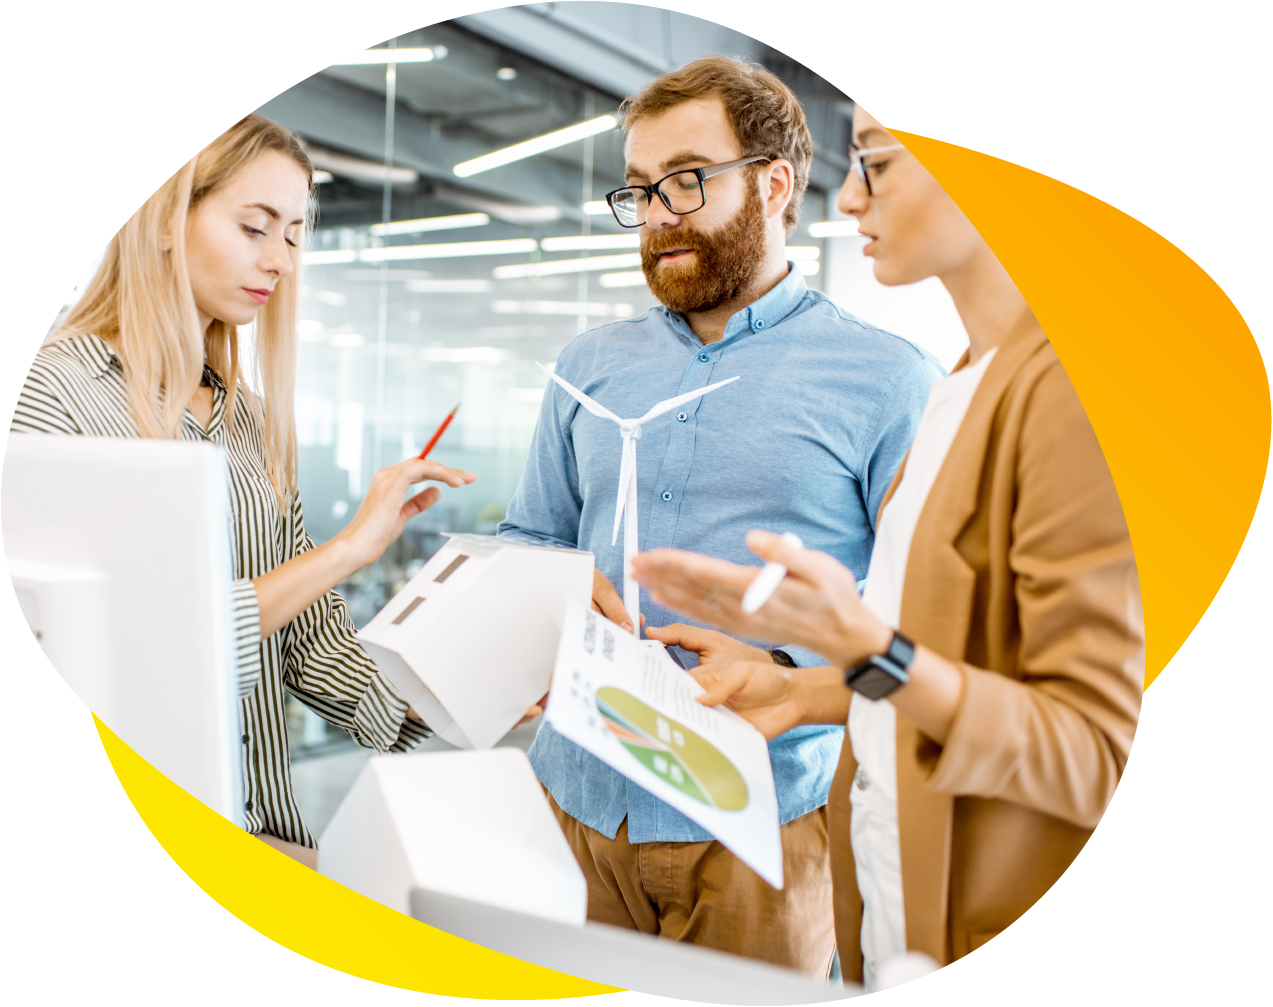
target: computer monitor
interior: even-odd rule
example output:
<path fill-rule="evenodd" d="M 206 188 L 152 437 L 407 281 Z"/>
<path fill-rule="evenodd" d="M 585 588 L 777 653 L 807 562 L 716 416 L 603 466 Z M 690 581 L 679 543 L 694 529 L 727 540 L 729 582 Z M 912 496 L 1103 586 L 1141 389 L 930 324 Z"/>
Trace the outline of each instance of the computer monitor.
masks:
<path fill-rule="evenodd" d="M 13 434 L 8 439 L 0 488 L 0 520 L 9 570 L 21 609 L 50 661 L 86 705 L 131 748 L 179 786 L 236 824 L 243 822 L 240 730 L 230 604 L 231 565 L 228 475 L 222 450 L 212 445 L 153 440 Z"/>

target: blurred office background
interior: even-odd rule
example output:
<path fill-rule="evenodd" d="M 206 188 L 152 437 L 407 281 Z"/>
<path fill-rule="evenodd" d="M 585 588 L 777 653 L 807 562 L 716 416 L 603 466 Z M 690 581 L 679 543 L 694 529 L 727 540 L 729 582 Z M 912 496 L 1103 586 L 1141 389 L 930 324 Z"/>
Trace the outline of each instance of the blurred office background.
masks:
<path fill-rule="evenodd" d="M 927 346 L 949 367 L 967 342 L 948 298 L 936 282 L 889 290 L 875 282 L 853 225 L 835 210 L 835 196 L 846 173 L 852 101 L 816 73 L 753 38 L 709 22 L 659 8 L 608 2 L 568 2 L 502 8 L 422 28 L 324 70 L 260 107 L 259 112 L 301 133 L 319 172 L 318 225 L 305 258 L 297 411 L 301 489 L 308 530 L 322 543 L 352 518 L 375 470 L 417 453 L 452 407 L 463 402 L 457 418 L 431 457 L 481 475 L 473 487 L 444 491 L 442 502 L 416 520 L 380 563 L 341 586 L 356 623 L 365 624 L 438 548 L 446 531 L 493 533 L 522 472 L 546 383 L 535 362 L 552 363 L 567 342 L 590 327 L 644 312 L 655 304 L 639 269 L 636 232 L 619 228 L 602 199 L 623 182 L 622 135 L 613 126 L 493 168 L 456 166 L 510 146 L 616 113 L 621 99 L 660 73 L 712 52 L 741 56 L 770 68 L 794 90 L 805 108 L 815 143 L 815 160 L 800 227 L 789 239 L 789 253 L 812 287 L 826 291 L 847 310 Z M 296 703 L 290 715 L 298 794 L 318 833 L 368 755 Z M 533 735 L 533 725 L 509 739 L 525 748 Z"/>

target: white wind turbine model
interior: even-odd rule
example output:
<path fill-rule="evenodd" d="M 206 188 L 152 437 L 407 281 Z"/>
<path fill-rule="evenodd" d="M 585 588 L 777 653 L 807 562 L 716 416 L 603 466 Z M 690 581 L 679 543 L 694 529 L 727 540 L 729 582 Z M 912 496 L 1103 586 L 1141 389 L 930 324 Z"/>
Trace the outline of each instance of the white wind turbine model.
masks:
<path fill-rule="evenodd" d="M 616 543 L 620 522 L 624 521 L 624 575 L 623 592 L 624 604 L 635 636 L 640 637 L 639 590 L 632 576 L 632 559 L 638 551 L 638 517 L 636 441 L 640 438 L 642 425 L 674 408 L 737 380 L 736 376 L 658 403 L 639 419 L 623 419 L 559 376 L 551 369 L 537 362 L 537 366 L 593 415 L 610 420 L 618 425 L 623 445 L 612 545 Z"/>

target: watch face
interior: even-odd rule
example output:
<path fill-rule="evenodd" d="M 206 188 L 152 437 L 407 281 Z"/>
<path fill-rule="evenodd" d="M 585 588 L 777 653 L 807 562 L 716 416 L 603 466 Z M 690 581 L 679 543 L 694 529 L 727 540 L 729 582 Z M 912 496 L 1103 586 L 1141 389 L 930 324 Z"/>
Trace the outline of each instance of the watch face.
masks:
<path fill-rule="evenodd" d="M 902 684 L 899 680 L 877 666 L 871 665 L 854 677 L 850 685 L 853 690 L 869 699 L 878 700 L 888 695 Z"/>

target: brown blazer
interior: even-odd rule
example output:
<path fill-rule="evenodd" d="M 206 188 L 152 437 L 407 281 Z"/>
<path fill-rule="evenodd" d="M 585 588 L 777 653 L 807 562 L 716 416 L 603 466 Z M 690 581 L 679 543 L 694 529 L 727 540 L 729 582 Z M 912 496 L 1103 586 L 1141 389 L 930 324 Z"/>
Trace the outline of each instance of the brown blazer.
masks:
<path fill-rule="evenodd" d="M 907 944 L 945 964 L 972 951 L 1008 926 L 1051 886 L 1079 852 L 1104 812 L 1126 762 L 1139 711 L 1144 676 L 1144 632 L 1137 572 L 1122 509 L 1097 439 L 1071 384 L 1044 333 L 1031 318 L 1008 336 L 987 369 L 919 518 L 908 558 L 899 627 L 903 633 L 965 669 L 964 697 L 944 747 L 897 717 L 898 816 Z M 846 737 L 828 805 L 837 938 L 845 977 L 861 981 L 861 903 L 850 841 L 850 788 L 857 765 Z M 884 507 L 903 476 L 904 464 L 885 498 Z"/>

